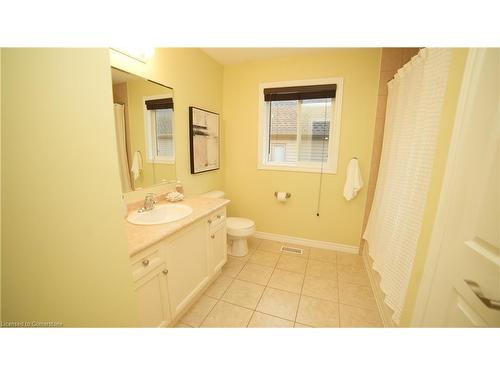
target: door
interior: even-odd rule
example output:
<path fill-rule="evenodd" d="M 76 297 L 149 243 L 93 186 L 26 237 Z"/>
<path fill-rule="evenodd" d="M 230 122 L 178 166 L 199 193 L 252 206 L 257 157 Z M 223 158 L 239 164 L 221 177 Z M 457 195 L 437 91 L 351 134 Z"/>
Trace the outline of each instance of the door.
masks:
<path fill-rule="evenodd" d="M 169 294 L 172 316 L 177 316 L 183 309 L 207 283 L 209 279 L 208 270 L 208 229 L 204 220 L 200 220 L 185 230 L 172 236 L 168 241 L 166 251 L 169 268 Z"/>
<path fill-rule="evenodd" d="M 499 198 L 500 189 L 499 178 L 500 161 L 499 145 L 500 123 L 500 49 L 471 49 L 466 67 L 443 187 L 428 258 L 412 325 L 422 326 L 459 327 L 500 326 L 500 305 L 500 301 Z"/>
<path fill-rule="evenodd" d="M 170 323 L 171 319 L 167 287 L 167 277 L 168 271 L 163 263 L 162 264 L 135 282 L 135 293 L 139 310 L 139 322 L 142 327 L 165 327 Z"/>
<path fill-rule="evenodd" d="M 212 229 L 210 236 L 209 244 L 210 264 L 212 274 L 214 274 L 220 270 L 227 260 L 227 242 L 226 227 L 225 223 Z"/>

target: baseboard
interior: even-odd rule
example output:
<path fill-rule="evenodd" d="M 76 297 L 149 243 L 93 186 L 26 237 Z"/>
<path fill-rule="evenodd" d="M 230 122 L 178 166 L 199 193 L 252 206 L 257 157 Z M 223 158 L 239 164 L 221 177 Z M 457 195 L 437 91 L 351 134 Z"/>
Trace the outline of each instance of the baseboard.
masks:
<path fill-rule="evenodd" d="M 289 243 L 305 246 L 326 249 L 334 251 L 346 252 L 347 253 L 358 254 L 359 250 L 358 246 L 341 244 L 331 242 L 314 240 L 290 236 L 278 234 L 263 232 L 256 232 L 255 236 L 256 238 Z"/>
<path fill-rule="evenodd" d="M 362 255 L 365 266 L 376 302 L 384 327 L 397 327 L 397 325 L 392 319 L 393 312 L 387 305 L 384 301 L 385 297 L 384 293 L 380 287 L 380 276 L 377 271 L 373 270 L 373 261 L 368 252 L 368 245 L 366 241 L 363 241 Z"/>

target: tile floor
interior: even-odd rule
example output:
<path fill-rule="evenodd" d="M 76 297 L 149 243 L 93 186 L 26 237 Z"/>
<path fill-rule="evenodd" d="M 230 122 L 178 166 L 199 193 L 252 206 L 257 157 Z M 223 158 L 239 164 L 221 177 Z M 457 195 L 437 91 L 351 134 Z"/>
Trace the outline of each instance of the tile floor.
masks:
<path fill-rule="evenodd" d="M 291 245 L 303 249 L 304 253 L 300 255 L 281 253 L 282 243 L 252 238 L 249 241 L 249 254 L 243 258 L 229 257 L 219 276 L 196 303 L 180 320 L 177 327 L 334 327 L 382 327 L 381 321 L 361 256 L 320 249 Z"/>

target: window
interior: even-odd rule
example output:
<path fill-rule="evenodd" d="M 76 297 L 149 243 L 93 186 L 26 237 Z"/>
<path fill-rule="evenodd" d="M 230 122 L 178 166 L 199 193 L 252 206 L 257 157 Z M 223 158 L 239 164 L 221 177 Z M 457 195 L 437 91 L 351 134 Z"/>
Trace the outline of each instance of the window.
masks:
<path fill-rule="evenodd" d="M 155 162 L 171 164 L 175 162 L 175 157 L 173 137 L 173 98 L 156 98 L 145 98 L 144 102 L 145 106 L 146 132 L 146 138 L 147 156 L 149 162 Z"/>
<path fill-rule="evenodd" d="M 342 88 L 342 79 L 337 78 L 321 80 L 284 82 L 270 84 L 262 84 L 260 88 L 261 102 L 261 119 L 259 141 L 259 169 L 270 169 L 315 172 L 323 171 L 327 173 L 336 173 L 338 154 L 338 147 L 340 132 L 340 111 Z"/>

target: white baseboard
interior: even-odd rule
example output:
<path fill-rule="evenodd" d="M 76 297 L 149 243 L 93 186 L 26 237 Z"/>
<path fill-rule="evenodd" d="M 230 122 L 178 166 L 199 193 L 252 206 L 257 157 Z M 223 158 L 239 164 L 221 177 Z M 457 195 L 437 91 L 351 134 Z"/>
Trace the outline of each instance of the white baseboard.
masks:
<path fill-rule="evenodd" d="M 359 250 L 358 246 L 341 244 L 331 242 L 314 240 L 284 235 L 264 232 L 256 232 L 255 236 L 256 238 L 288 243 L 311 247 L 326 249 L 334 251 L 346 252 L 347 253 L 358 254 Z"/>

